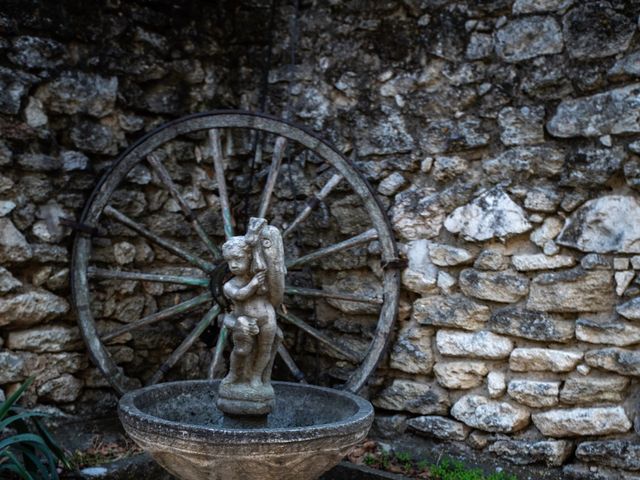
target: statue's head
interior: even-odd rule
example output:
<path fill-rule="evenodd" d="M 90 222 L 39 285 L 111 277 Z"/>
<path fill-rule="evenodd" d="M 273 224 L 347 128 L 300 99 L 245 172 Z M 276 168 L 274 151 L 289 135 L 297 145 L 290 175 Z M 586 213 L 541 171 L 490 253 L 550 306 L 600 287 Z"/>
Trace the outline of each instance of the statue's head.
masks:
<path fill-rule="evenodd" d="M 230 271 L 235 275 L 244 275 L 250 271 L 251 257 L 251 248 L 243 236 L 237 236 L 231 238 L 224 243 L 222 247 L 222 253 L 223 257 L 228 263 Z"/>

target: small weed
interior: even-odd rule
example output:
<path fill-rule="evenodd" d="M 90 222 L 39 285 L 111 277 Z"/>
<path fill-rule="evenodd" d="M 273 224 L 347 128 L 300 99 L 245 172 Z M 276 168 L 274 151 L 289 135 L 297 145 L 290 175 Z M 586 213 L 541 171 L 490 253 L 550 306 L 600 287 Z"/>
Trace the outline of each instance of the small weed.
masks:
<path fill-rule="evenodd" d="M 363 458 L 363 463 L 368 466 L 373 466 L 377 464 L 377 460 L 376 459 L 373 455 L 369 454 L 366 454 Z"/>

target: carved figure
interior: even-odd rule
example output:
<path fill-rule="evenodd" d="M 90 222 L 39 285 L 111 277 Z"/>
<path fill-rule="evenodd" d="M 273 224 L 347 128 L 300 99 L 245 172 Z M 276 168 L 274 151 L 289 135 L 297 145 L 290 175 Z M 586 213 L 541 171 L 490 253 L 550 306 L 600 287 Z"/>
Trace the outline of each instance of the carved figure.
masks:
<path fill-rule="evenodd" d="M 234 277 L 223 285 L 223 292 L 233 305 L 232 312 L 224 316 L 224 323 L 230 331 L 233 344 L 228 374 L 222 381 L 219 388 L 217 405 L 224 413 L 240 415 L 264 415 L 271 411 L 275 401 L 274 393 L 271 383 L 271 372 L 279 344 L 282 340 L 282 334 L 276 322 L 276 308 L 281 304 L 284 292 L 284 279 L 286 271 L 281 233 L 276 228 L 268 225 L 265 219 L 251 218 L 246 235 L 231 238 L 222 246 L 222 253 Z"/>

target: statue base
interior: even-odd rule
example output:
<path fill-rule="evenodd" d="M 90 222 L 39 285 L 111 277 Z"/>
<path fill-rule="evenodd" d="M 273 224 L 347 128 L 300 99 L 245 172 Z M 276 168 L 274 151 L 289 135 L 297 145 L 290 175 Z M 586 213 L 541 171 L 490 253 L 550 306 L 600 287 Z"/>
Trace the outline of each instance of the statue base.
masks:
<path fill-rule="evenodd" d="M 216 404 L 219 410 L 226 414 L 233 415 L 266 415 L 272 412 L 275 406 L 275 396 L 273 388 L 270 384 L 255 386 L 240 383 L 236 384 L 226 384 L 222 382 L 219 388 L 217 401 Z"/>

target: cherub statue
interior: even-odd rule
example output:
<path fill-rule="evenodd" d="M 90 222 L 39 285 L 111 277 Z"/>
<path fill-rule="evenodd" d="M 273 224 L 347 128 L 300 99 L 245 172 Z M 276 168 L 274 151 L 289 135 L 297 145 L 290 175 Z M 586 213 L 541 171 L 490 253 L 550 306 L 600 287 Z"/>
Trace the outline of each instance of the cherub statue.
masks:
<path fill-rule="evenodd" d="M 246 235 L 231 238 L 222 246 L 222 253 L 234 277 L 224 284 L 223 293 L 233 304 L 232 313 L 224 316 L 224 323 L 231 332 L 233 344 L 228 375 L 220 383 L 217 406 L 224 412 L 230 414 L 261 415 L 271 412 L 275 399 L 274 392 L 270 382 L 271 372 L 278 346 L 282 339 L 282 334 L 276 322 L 276 308 L 281 304 L 284 291 L 284 277 L 286 273 L 281 235 L 277 228 L 268 225 L 265 219 L 251 218 Z"/>

